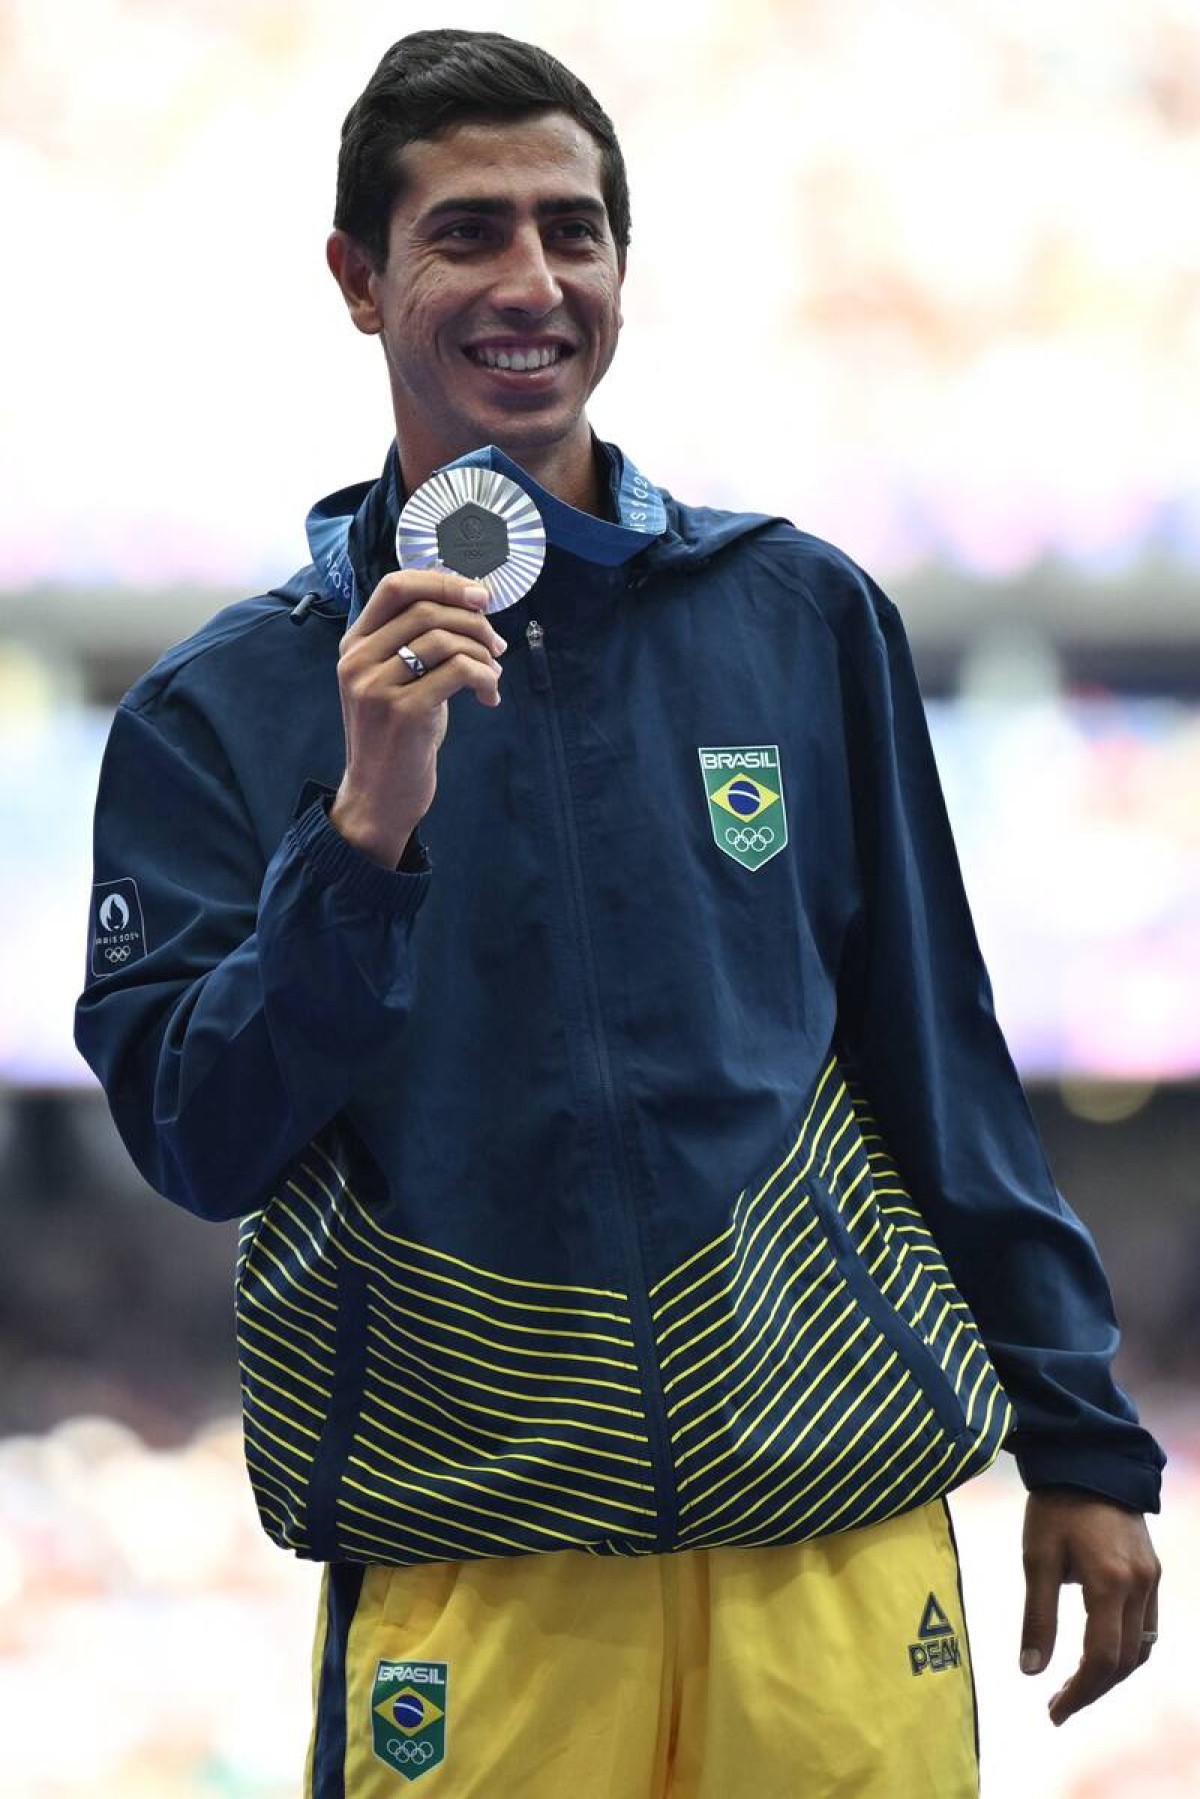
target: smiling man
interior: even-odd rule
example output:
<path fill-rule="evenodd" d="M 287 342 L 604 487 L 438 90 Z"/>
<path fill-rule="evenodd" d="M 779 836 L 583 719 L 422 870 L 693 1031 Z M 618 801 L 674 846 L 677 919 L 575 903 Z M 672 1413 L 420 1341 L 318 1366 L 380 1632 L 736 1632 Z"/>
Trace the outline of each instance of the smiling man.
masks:
<path fill-rule="evenodd" d="M 617 349 L 630 209 L 613 126 L 581 83 L 546 53 L 497 35 L 435 30 L 393 45 L 345 122 L 329 262 L 356 327 L 381 340 L 397 429 L 380 480 L 333 495 L 309 516 L 312 563 L 276 591 L 229 609 L 136 684 L 115 719 L 98 797 L 90 969 L 76 1028 L 136 1162 L 160 1191 L 203 1217 L 242 1219 L 237 1302 L 248 1465 L 264 1527 L 281 1546 L 325 1564 L 307 1788 L 313 1799 L 383 1799 L 426 1777 L 432 1793 L 550 1799 L 967 1798 L 979 1787 L 970 1657 L 946 1494 L 1010 1448 L 1026 1482 L 1024 1667 L 1050 1661 L 1061 1584 L 1081 1582 L 1088 1614 L 1083 1658 L 1049 1706 L 1059 1724 L 1146 1661 L 1156 1636 L 1158 1570 L 1141 1514 L 1157 1507 L 1161 1454 L 1110 1375 L 1118 1335 L 1094 1245 L 1053 1185 L 994 1015 L 949 835 L 911 663 L 896 610 L 848 557 L 781 520 L 683 506 L 590 432 L 585 405 Z M 493 628 L 488 588 L 447 572 L 398 571 L 395 535 L 406 495 L 450 463 L 502 470 L 537 504 L 549 542 L 541 575 Z M 120 965 L 105 959 L 114 916 L 129 928 Z"/>
<path fill-rule="evenodd" d="M 503 446 L 541 485 L 585 511 L 599 511 L 599 484 L 584 406 L 616 350 L 625 249 L 615 239 L 604 196 L 600 146 L 582 123 L 558 110 L 515 119 L 499 137 L 494 122 L 463 122 L 433 140 L 412 141 L 403 152 L 403 182 L 390 218 L 383 256 L 353 233 L 354 201 L 344 188 L 327 256 L 358 328 L 381 337 L 389 375 L 405 480 L 410 488 L 447 462 L 490 442 Z M 344 154 L 349 164 L 356 146 L 351 125 Z"/>

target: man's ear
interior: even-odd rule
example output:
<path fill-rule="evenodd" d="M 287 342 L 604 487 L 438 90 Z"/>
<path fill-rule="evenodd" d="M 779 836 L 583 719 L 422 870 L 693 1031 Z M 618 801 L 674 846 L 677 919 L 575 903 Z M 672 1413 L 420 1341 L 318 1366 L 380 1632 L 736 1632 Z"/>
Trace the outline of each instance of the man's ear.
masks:
<path fill-rule="evenodd" d="M 376 300 L 377 274 L 373 261 L 359 241 L 343 230 L 336 229 L 330 233 L 326 246 L 327 263 L 341 291 L 354 325 L 364 334 L 375 335 L 382 330 L 382 317 Z"/>

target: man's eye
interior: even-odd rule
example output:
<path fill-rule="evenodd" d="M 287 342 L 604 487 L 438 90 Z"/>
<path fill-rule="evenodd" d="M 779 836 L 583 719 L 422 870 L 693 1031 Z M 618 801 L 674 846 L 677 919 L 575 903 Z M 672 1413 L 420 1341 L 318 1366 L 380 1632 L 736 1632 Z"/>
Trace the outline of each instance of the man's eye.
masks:
<path fill-rule="evenodd" d="M 445 231 L 441 234 L 443 239 L 459 242 L 478 242 L 482 237 L 485 229 L 482 223 L 475 221 L 461 221 L 447 227 Z"/>
<path fill-rule="evenodd" d="M 599 235 L 598 229 L 590 222 L 582 219 L 562 221 L 557 228 L 559 235 L 571 241 L 596 240 Z"/>

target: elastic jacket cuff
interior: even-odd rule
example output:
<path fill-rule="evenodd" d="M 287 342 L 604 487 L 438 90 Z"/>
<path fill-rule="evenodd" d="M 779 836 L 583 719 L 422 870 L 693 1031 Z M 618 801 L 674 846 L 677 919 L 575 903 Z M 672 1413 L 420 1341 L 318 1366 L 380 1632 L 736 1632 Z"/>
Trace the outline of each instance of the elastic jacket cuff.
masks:
<path fill-rule="evenodd" d="M 329 821 L 328 809 L 335 795 L 329 790 L 308 782 L 301 795 L 293 827 L 295 841 L 309 869 L 322 884 L 337 888 L 364 909 L 386 911 L 411 918 L 415 915 L 427 891 L 432 866 L 427 851 L 414 832 L 398 869 L 384 868 L 351 844 Z"/>

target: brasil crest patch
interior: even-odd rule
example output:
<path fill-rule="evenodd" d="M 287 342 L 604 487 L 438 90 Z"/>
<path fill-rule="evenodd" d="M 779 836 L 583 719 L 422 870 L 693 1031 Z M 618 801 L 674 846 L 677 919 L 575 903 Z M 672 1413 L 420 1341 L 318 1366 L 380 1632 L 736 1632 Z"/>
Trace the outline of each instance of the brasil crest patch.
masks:
<path fill-rule="evenodd" d="M 714 839 L 721 850 L 748 869 L 754 871 L 785 847 L 788 840 L 787 821 L 783 800 L 780 755 L 778 745 L 760 746 L 702 747 L 698 750 Z"/>
<path fill-rule="evenodd" d="M 433 1662 L 380 1661 L 377 1665 L 371 1699 L 374 1755 L 410 1782 L 440 1765 L 445 1757 L 448 1664 Z"/>

